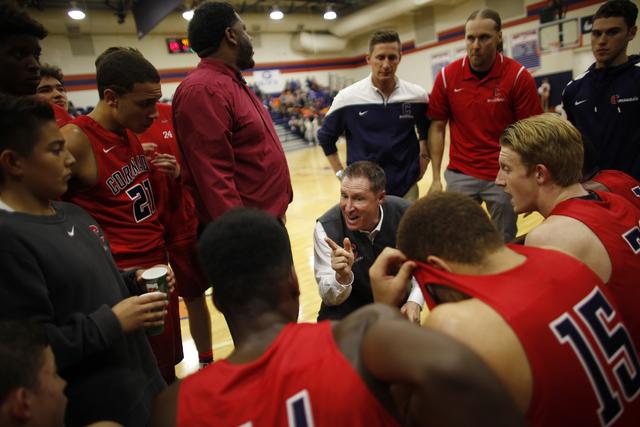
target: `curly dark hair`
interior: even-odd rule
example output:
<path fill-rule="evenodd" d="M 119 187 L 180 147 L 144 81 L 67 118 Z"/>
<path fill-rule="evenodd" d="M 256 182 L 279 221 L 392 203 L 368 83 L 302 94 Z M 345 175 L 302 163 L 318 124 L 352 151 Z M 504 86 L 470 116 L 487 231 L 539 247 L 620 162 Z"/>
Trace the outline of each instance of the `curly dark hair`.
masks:
<path fill-rule="evenodd" d="M 425 263 L 429 255 L 437 256 L 448 261 L 467 264 L 479 264 L 489 254 L 501 248 L 504 244 L 500 235 L 485 210 L 475 201 L 465 194 L 453 191 L 433 193 L 420 199 L 410 206 L 403 217 L 398 228 L 396 242 L 398 248 L 410 259 Z"/>
<path fill-rule="evenodd" d="M 281 299 L 280 287 L 286 282 L 292 266 L 292 262 L 289 239 L 285 229 L 277 219 L 268 213 L 254 209 L 236 208 L 227 212 L 208 226 L 199 240 L 198 249 L 203 268 L 212 287 L 214 298 L 225 316 L 254 316 L 277 308 Z"/>
<path fill-rule="evenodd" d="M 0 0 L 0 39 L 15 35 L 28 35 L 33 36 L 41 40 L 45 38 L 48 34 L 47 29 L 37 21 L 30 17 L 25 8 L 21 8 L 14 0 Z"/>
<path fill-rule="evenodd" d="M 58 66 L 47 64 L 46 63 L 41 65 L 40 72 L 40 76 L 44 78 L 45 77 L 51 77 L 57 79 L 64 87 L 63 78 L 63 72 Z"/>
<path fill-rule="evenodd" d="M 188 36 L 190 47 L 201 57 L 205 57 L 217 51 L 224 37 L 226 28 L 232 27 L 238 21 L 238 17 L 232 4 L 224 2 L 211 1 L 203 3 L 194 10 L 194 14 L 188 26 Z"/>
<path fill-rule="evenodd" d="M 104 100 L 104 93 L 106 89 L 111 89 L 120 96 L 130 93 L 136 83 L 160 83 L 160 78 L 159 73 L 153 65 L 147 60 L 142 55 L 137 49 L 129 48 L 120 48 L 113 50 L 115 48 L 110 48 L 106 51 L 112 50 L 109 54 L 102 53 L 96 61 L 98 62 L 96 77 L 100 100 Z"/>

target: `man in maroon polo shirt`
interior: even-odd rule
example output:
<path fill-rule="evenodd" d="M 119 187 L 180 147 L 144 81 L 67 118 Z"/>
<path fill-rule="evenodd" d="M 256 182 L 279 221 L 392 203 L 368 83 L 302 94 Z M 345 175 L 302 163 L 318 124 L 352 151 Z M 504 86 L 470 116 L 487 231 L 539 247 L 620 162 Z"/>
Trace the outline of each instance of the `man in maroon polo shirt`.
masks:
<path fill-rule="evenodd" d="M 196 216 L 201 228 L 235 206 L 254 207 L 266 211 L 285 222 L 285 213 L 293 195 L 287 161 L 269 114 L 260 101 L 246 84 L 240 71 L 254 67 L 252 40 L 246 31 L 246 26 L 230 4 L 221 2 L 206 2 L 196 9 L 187 29 L 191 47 L 201 59 L 197 67 L 188 74 L 176 91 L 173 101 L 173 121 L 179 146 L 184 184 L 194 199 Z"/>

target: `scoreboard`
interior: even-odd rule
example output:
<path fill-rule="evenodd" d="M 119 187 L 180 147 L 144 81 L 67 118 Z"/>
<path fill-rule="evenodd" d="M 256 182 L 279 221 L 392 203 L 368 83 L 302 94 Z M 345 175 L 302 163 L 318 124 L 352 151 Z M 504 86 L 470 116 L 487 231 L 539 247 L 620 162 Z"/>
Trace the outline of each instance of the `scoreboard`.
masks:
<path fill-rule="evenodd" d="M 191 53 L 193 52 L 189 45 L 189 41 L 188 38 L 167 38 L 166 40 L 169 51 L 170 54 L 179 53 Z"/>

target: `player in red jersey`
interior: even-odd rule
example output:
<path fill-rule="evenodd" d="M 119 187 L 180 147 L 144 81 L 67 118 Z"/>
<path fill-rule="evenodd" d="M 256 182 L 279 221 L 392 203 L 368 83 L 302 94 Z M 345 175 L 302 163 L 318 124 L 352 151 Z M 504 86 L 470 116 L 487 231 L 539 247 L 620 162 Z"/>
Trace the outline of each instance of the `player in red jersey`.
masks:
<path fill-rule="evenodd" d="M 622 197 L 611 193 L 587 191 L 580 184 L 582 177 L 583 149 L 582 136 L 571 123 L 552 113 L 546 113 L 516 123 L 507 127 L 501 137 L 500 170 L 495 182 L 511 195 L 515 211 L 519 213 L 538 211 L 546 220 L 526 234 L 525 245 L 532 246 L 552 245 L 560 248 L 587 264 L 607 285 L 617 304 L 637 348 L 640 349 L 640 313 L 637 309 L 637 303 L 640 299 L 640 287 L 636 285 L 640 272 L 640 212 Z"/>
<path fill-rule="evenodd" d="M 95 109 L 87 116 L 80 116 L 61 129 L 69 150 L 76 159 L 68 192 L 63 196 L 64 200 L 78 204 L 94 216 L 108 237 L 116 264 L 124 269 L 136 266 L 147 267 L 166 262 L 166 250 L 163 239 L 164 230 L 159 221 L 149 175 L 149 167 L 142 147 L 136 135 L 147 130 L 158 116 L 156 102 L 161 96 L 160 79 L 156 69 L 137 51 L 124 49 L 105 55 L 98 68 L 96 77 L 100 99 Z M 175 380 L 175 366 L 183 357 L 177 298 L 175 293 L 171 295 L 163 334 L 148 337 L 164 379 L 169 383 Z"/>
<path fill-rule="evenodd" d="M 397 309 L 373 304 L 358 310 L 340 321 L 323 321 L 316 324 L 297 324 L 300 290 L 290 254 L 290 244 L 286 231 L 274 217 L 264 212 L 239 208 L 225 213 L 205 230 L 199 242 L 199 250 L 207 276 L 213 287 L 213 302 L 225 316 L 235 343 L 235 351 L 225 360 L 219 361 L 173 385 L 156 402 L 149 426 L 250 426 L 314 425 L 318 427 L 351 426 L 398 426 L 400 419 L 411 425 L 510 425 L 524 425 L 516 409 L 499 382 L 470 350 L 450 339 L 406 321 Z M 403 384 L 416 394 L 396 407 L 389 390 L 389 383 Z"/>
<path fill-rule="evenodd" d="M 583 135 L 584 155 L 582 186 L 588 190 L 602 191 L 614 193 L 622 196 L 629 201 L 640 210 L 640 183 L 626 173 L 616 170 L 600 170 L 597 165 L 597 156 L 595 148 L 591 142 Z"/>
<path fill-rule="evenodd" d="M 200 369 L 213 361 L 211 320 L 205 297 L 205 291 L 209 286 L 201 266 L 197 252 L 197 230 L 198 222 L 194 214 L 193 200 L 182 184 L 179 166 L 177 160 L 179 154 L 171 117 L 171 106 L 167 104 L 157 103 L 159 117 L 147 131 L 138 136 L 150 161 L 150 176 L 160 222 L 164 228 L 164 239 L 169 255 L 170 262 L 179 283 L 178 293 L 183 298 L 188 312 L 189 328 L 199 355 Z"/>
<path fill-rule="evenodd" d="M 588 181 L 581 184 L 586 189 L 609 192 L 617 194 L 623 197 L 639 209 L 640 209 L 640 183 L 630 176 L 623 172 L 615 170 L 604 170 L 599 172 Z"/>
<path fill-rule="evenodd" d="M 635 426 L 640 416 L 640 364 L 633 344 L 611 294 L 598 277 L 583 263 L 559 251 L 510 245 L 505 245 L 483 209 L 469 197 L 457 192 L 432 194 L 418 201 L 408 209 L 399 226 L 397 241 L 398 249 L 386 248 L 371 268 L 370 273 L 375 300 L 392 304 L 406 295 L 406 281 L 413 273 L 433 311 L 426 318 L 424 326 L 451 336 L 472 348 L 500 377 L 531 426 L 549 427 L 584 426 Z M 397 276 L 390 273 L 399 269 Z"/>

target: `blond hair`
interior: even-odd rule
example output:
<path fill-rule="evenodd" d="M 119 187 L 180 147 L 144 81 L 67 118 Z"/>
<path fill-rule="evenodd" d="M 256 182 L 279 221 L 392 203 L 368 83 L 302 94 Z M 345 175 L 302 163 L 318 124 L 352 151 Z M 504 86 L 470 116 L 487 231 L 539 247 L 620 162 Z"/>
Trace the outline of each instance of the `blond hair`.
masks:
<path fill-rule="evenodd" d="M 509 148 L 519 154 L 521 161 L 528 173 L 532 172 L 538 164 L 544 165 L 549 172 L 552 180 L 558 185 L 565 187 L 581 182 L 584 151 L 581 134 L 571 123 L 555 113 L 546 113 L 521 120 L 508 126 L 502 134 L 499 140 L 501 146 Z"/>

